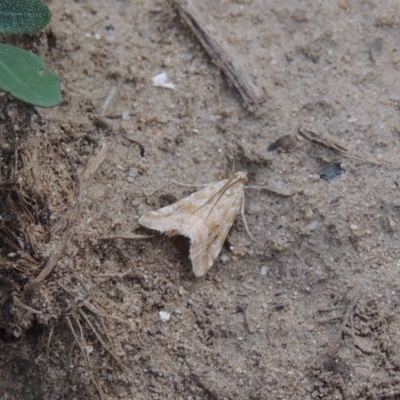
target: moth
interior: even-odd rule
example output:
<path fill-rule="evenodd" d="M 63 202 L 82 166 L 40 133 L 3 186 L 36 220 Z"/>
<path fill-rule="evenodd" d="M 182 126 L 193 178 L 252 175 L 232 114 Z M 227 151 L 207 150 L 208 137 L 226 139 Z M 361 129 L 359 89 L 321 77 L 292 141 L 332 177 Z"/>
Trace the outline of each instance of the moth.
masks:
<path fill-rule="evenodd" d="M 192 263 L 194 274 L 198 277 L 203 276 L 212 266 L 214 261 L 220 252 L 232 225 L 238 214 L 242 210 L 244 195 L 244 185 L 248 180 L 245 172 L 236 172 L 231 178 L 211 183 L 200 190 L 170 205 L 155 211 L 145 213 L 139 220 L 139 224 L 150 229 L 165 233 L 171 236 L 180 235 L 190 238 L 190 259 Z"/>

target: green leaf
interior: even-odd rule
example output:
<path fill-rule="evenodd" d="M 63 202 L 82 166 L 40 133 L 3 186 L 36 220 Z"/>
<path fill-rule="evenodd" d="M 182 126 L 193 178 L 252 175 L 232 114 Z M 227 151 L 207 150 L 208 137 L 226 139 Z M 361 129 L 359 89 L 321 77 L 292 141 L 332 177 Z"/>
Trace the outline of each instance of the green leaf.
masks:
<path fill-rule="evenodd" d="M 21 34 L 30 33 L 41 29 L 50 21 L 51 13 L 48 7 L 40 0 L 0 0 L 0 33 L 15 34 Z"/>
<path fill-rule="evenodd" d="M 49 107 L 57 105 L 62 99 L 59 84 L 59 77 L 52 72 L 45 71 L 46 65 L 44 60 L 32 53 L 11 45 L 0 44 L 0 88 L 8 92 L 15 98 L 40 107 Z"/>

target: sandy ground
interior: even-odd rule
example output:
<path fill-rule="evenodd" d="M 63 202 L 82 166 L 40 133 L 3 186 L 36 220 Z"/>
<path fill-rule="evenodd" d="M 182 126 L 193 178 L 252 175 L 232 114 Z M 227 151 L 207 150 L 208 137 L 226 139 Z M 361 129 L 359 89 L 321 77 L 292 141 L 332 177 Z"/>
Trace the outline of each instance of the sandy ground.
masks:
<path fill-rule="evenodd" d="M 400 94 L 400 6 L 397 0 L 308 1 L 280 0 L 201 1 L 198 6 L 211 32 L 224 41 L 267 99 L 256 113 L 248 112 L 237 92 L 214 64 L 173 8 L 162 0 L 59 1 L 48 1 L 54 16 L 49 27 L 34 35 L 10 40 L 37 53 L 62 77 L 63 103 L 54 109 L 36 109 L 1 96 L 1 175 L 0 384 L 0 399 L 201 399 L 400 399 L 400 331 L 399 164 L 398 158 Z M 112 237 L 154 233 L 138 226 L 139 216 L 192 193 L 196 188 L 173 184 L 171 180 L 198 186 L 231 176 L 233 171 L 247 171 L 250 186 L 267 186 L 271 189 L 245 189 L 245 218 L 255 241 L 250 238 L 239 216 L 215 265 L 202 279 L 194 278 L 185 243 L 156 234 L 149 240 L 106 239 Z M 176 89 L 153 87 L 152 78 L 164 70 Z M 291 144 L 269 152 L 269 146 L 284 135 L 292 135 Z M 327 147 L 304 138 L 304 131 L 322 138 Z M 328 165 L 334 172 L 331 180 L 321 179 L 320 174 Z M 37 276 L 47 268 L 52 271 L 41 281 Z M 169 321 L 160 319 L 160 310 L 169 313 Z"/>

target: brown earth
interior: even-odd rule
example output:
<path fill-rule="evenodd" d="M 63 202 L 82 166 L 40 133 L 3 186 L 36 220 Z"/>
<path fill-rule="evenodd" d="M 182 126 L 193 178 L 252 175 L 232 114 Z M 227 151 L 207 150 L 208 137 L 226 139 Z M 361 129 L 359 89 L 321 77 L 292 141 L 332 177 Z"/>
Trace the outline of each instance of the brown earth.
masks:
<path fill-rule="evenodd" d="M 0 388 L 0 399 L 93 399 L 163 399 L 400 399 L 400 259 L 399 236 L 400 217 L 398 144 L 400 131 L 400 5 L 398 1 L 348 0 L 298 1 L 282 0 L 202 1 L 198 6 L 211 31 L 229 46 L 230 54 L 242 64 L 267 99 L 256 113 L 248 112 L 238 94 L 208 56 L 172 6 L 163 1 L 52 1 L 48 2 L 53 14 L 51 24 L 36 35 L 2 39 L 38 53 L 62 77 L 63 104 L 51 109 L 36 109 L 3 95 L 0 99 L 1 159 Z M 247 170 L 250 184 L 274 189 L 246 189 L 245 218 L 255 241 L 251 240 L 240 217 L 235 221 L 225 246 L 209 272 L 199 280 L 193 276 L 185 244 L 156 233 L 151 240 L 106 239 L 110 237 L 154 233 L 138 227 L 139 216 L 196 190 L 169 181 L 200 185 L 229 177 L 233 171 Z M 164 70 L 176 89 L 153 87 L 152 78 Z M 267 152 L 269 145 L 285 135 L 292 135 L 291 145 Z M 329 165 L 334 179 L 321 179 L 320 174 Z M 327 146 L 304 138 L 316 134 Z M 170 320 L 162 322 L 159 311 L 169 312 Z"/>

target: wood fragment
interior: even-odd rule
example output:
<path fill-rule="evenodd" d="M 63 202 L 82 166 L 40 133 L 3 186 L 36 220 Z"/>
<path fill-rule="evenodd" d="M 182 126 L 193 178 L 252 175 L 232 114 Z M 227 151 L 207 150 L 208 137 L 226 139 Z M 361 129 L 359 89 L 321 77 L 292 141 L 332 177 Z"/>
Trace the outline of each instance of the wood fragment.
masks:
<path fill-rule="evenodd" d="M 100 113 L 101 116 L 104 116 L 106 111 L 113 100 L 115 96 L 119 90 L 122 82 L 122 78 L 120 78 L 117 84 L 118 85 L 113 86 L 110 91 L 101 108 Z"/>
<path fill-rule="evenodd" d="M 17 296 L 13 296 L 13 300 L 15 305 L 24 309 L 33 314 L 42 315 L 42 312 L 38 310 L 34 309 L 33 308 L 28 306 L 21 302 Z"/>
<path fill-rule="evenodd" d="M 106 157 L 107 149 L 106 144 L 103 144 L 98 154 L 93 157 L 88 163 L 85 169 L 78 174 L 75 163 L 66 148 L 64 150 L 66 156 L 70 162 L 74 179 L 77 184 L 77 198 L 76 205 L 68 222 L 67 227 L 64 233 L 59 246 L 51 255 L 46 265 L 40 273 L 40 274 L 30 281 L 24 288 L 23 295 L 25 295 L 32 289 L 43 282 L 46 278 L 53 270 L 58 261 L 64 252 L 71 236 L 73 227 L 79 214 L 81 202 L 82 202 L 82 194 L 90 183 L 90 180 Z"/>
<path fill-rule="evenodd" d="M 360 291 L 356 291 L 353 295 L 350 301 L 342 318 L 342 321 L 339 327 L 338 332 L 336 338 L 333 343 L 332 348 L 332 355 L 335 355 L 337 352 L 339 350 L 345 328 L 353 314 L 355 310 L 356 306 L 359 301 L 361 297 L 361 295 Z"/>
<path fill-rule="evenodd" d="M 318 133 L 307 129 L 300 128 L 299 131 L 300 135 L 309 140 L 315 143 L 322 145 L 322 146 L 347 156 L 348 154 L 348 149 L 335 141 L 336 140 L 327 134 Z"/>
<path fill-rule="evenodd" d="M 153 237 L 153 235 L 147 235 L 133 234 L 135 235 L 123 236 L 117 236 L 101 237 L 98 239 L 103 240 L 114 240 L 118 239 L 129 240 L 139 240 L 152 239 Z"/>
<path fill-rule="evenodd" d="M 75 341 L 82 352 L 86 368 L 90 378 L 97 390 L 101 400 L 105 400 L 104 393 L 100 385 L 96 380 L 93 375 L 92 371 L 93 369 L 89 356 L 86 343 L 84 339 L 82 328 L 78 320 L 74 318 L 80 330 L 81 341 L 78 337 L 74 329 L 70 318 L 67 315 L 66 319 L 71 332 L 73 334 Z"/>
<path fill-rule="evenodd" d="M 90 159 L 85 168 L 81 171 L 79 171 L 79 179 L 83 185 L 88 184 L 90 179 L 95 173 L 98 169 L 106 157 L 107 153 L 108 147 L 106 143 L 102 143 L 101 147 L 99 151 L 95 156 Z"/>
<path fill-rule="evenodd" d="M 50 329 L 47 342 L 46 345 L 46 359 L 47 363 L 49 363 L 50 357 L 50 348 L 51 342 L 54 332 L 54 326 L 53 324 L 50 328 Z"/>
<path fill-rule="evenodd" d="M 206 26 L 197 8 L 188 0 L 173 0 L 182 18 L 188 25 L 199 40 L 218 68 L 222 69 L 230 81 L 236 88 L 243 100 L 246 106 L 250 112 L 255 112 L 265 100 L 265 98 L 260 88 L 256 87 L 252 82 L 250 77 L 238 61 L 236 61 L 219 39 L 212 34 Z"/>
<path fill-rule="evenodd" d="M 250 333 L 254 333 L 256 330 L 255 326 L 251 313 L 251 306 L 249 305 L 248 304 L 244 312 L 245 320 L 245 324 L 249 332 Z"/>
<path fill-rule="evenodd" d="M 104 314 L 97 309 L 93 306 L 87 301 L 83 301 L 82 303 L 78 305 L 74 304 L 70 305 L 68 309 L 77 308 L 83 306 L 89 311 L 93 314 L 99 317 L 117 321 L 127 325 L 130 325 L 130 321 L 126 320 L 123 319 L 117 316 L 115 316 L 109 313 L 108 314 Z M 68 294 L 73 298 L 75 299 L 76 295 L 68 289 L 64 286 L 64 285 L 60 284 L 58 285 Z M 91 299 L 95 301 L 96 301 L 97 305 L 101 305 L 99 302 L 94 299 Z M 96 275 L 94 275 L 94 277 L 99 277 Z M 106 274 L 103 275 L 106 276 Z M 112 276 L 114 275 L 109 275 Z"/>
<path fill-rule="evenodd" d="M 249 189 L 264 190 L 269 193 L 275 195 L 286 198 L 294 196 L 298 191 L 297 189 L 292 190 L 288 189 L 281 188 L 275 187 L 271 185 L 265 185 L 261 186 L 254 185 L 250 186 L 246 186 L 245 189 Z"/>
<path fill-rule="evenodd" d="M 308 129 L 299 128 L 298 132 L 302 136 L 308 140 L 317 144 L 321 145 L 326 148 L 334 151 L 348 158 L 367 163 L 370 163 L 376 165 L 382 165 L 375 160 L 372 155 L 368 155 L 358 154 L 350 151 L 345 147 L 337 142 L 333 137 L 328 134 L 324 133 L 318 133 Z"/>
<path fill-rule="evenodd" d="M 88 317 L 80 307 L 79 312 L 80 314 L 91 329 L 92 330 L 96 337 L 103 347 L 110 355 L 114 360 L 119 365 L 122 370 L 125 370 L 126 368 L 123 364 L 113 352 L 107 345 L 101 337 L 99 333 L 98 333 L 96 329 L 91 322 Z"/>
<path fill-rule="evenodd" d="M 11 287 L 18 292 L 20 288 L 18 284 L 0 275 L 0 282 L 1 282 Z"/>
<path fill-rule="evenodd" d="M 46 265 L 40 273 L 40 274 L 30 281 L 24 288 L 23 295 L 25 295 L 32 289 L 36 286 L 43 282 L 50 273 L 51 273 L 65 249 L 71 235 L 73 225 L 78 215 L 79 209 L 77 205 L 72 216 L 68 222 L 68 226 L 65 231 L 59 247 L 52 253 Z"/>

